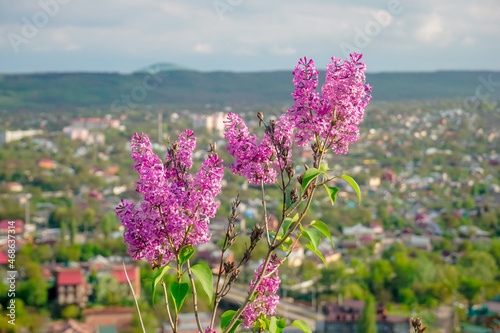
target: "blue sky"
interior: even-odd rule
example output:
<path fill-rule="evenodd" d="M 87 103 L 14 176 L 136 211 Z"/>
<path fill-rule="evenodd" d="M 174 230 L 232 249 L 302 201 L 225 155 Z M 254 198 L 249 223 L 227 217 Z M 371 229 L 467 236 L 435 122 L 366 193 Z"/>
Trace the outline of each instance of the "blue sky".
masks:
<path fill-rule="evenodd" d="M 383 0 L 320 0 L 316 1 L 214 0 L 169 1 L 165 0 L 0 0 L 0 73 L 71 71 L 130 72 L 157 62 L 169 62 L 204 71 L 220 70 L 245 71 L 293 69 L 299 58 L 305 56 L 314 59 L 319 67 L 324 67 L 332 56 L 344 58 L 347 51 L 362 51 L 369 72 L 395 71 L 474 70 L 500 70 L 500 1 L 496 0 Z"/>

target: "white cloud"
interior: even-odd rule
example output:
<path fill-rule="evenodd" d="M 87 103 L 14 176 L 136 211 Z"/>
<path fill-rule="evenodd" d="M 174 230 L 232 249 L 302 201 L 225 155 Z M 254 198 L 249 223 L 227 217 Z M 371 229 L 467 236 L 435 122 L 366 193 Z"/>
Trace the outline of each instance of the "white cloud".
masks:
<path fill-rule="evenodd" d="M 444 32 L 442 19 L 437 15 L 434 14 L 428 19 L 424 22 L 422 26 L 419 27 L 415 34 L 417 40 L 425 43 L 434 44 L 441 44 L 443 36 L 443 32 Z"/>
<path fill-rule="evenodd" d="M 294 48 L 290 46 L 282 47 L 277 46 L 273 46 L 270 51 L 271 54 L 280 55 L 293 55 L 297 53 L 297 50 Z"/>
<path fill-rule="evenodd" d="M 368 23 L 374 21 L 372 13 L 387 9 L 388 0 L 330 1 L 305 2 L 297 0 L 291 0 L 284 3 L 261 0 L 243 1 L 225 14 L 222 22 L 210 1 L 195 0 L 183 2 L 171 0 L 73 0 L 61 7 L 57 15 L 27 44 L 19 47 L 26 57 L 44 52 L 55 68 L 67 54 L 58 50 L 72 50 L 71 56 L 78 55 L 87 60 L 72 63 L 76 66 L 87 66 L 102 70 L 100 59 L 119 58 L 133 66 L 138 62 L 178 62 L 182 65 L 203 69 L 249 70 L 293 67 L 300 56 L 314 57 L 319 67 L 326 63 L 331 56 L 343 57 L 339 45 L 343 42 L 353 44 L 356 26 L 363 31 Z M 427 0 L 415 1 L 401 0 L 403 11 L 392 17 L 392 22 L 376 34 L 372 34 L 370 42 L 363 50 L 366 61 L 372 61 L 370 70 L 416 68 L 420 58 L 432 58 L 439 46 L 440 57 L 432 65 L 444 69 L 452 63 L 465 68 L 470 65 L 469 59 L 475 54 L 500 53 L 500 46 L 495 44 L 500 26 L 498 0 L 480 0 L 472 3 L 468 0 Z M 0 0 L 0 53 L 2 57 L 0 71 L 24 70 L 23 59 L 15 56 L 6 37 L 6 32 L 11 31 L 21 34 L 23 24 L 21 17 L 32 17 L 34 11 L 40 10 L 37 0 L 18 2 Z M 500 68 L 499 63 L 492 58 L 486 66 Z M 396 63 L 401 63 L 402 68 L 396 68 Z"/>
<path fill-rule="evenodd" d="M 205 54 L 209 54 L 213 52 L 210 44 L 197 44 L 196 46 L 195 44 L 194 50 L 195 52 Z"/>

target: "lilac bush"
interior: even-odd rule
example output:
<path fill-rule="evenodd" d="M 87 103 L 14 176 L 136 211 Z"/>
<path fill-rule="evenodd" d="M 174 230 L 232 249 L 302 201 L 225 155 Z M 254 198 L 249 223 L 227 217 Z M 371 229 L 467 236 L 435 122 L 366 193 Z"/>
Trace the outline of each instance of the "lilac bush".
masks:
<path fill-rule="evenodd" d="M 317 246 L 322 237 L 332 238 L 328 227 L 322 221 L 303 221 L 318 188 L 324 188 L 333 205 L 339 189 L 329 185 L 335 179 L 345 179 L 354 189 L 360 198 L 359 186 L 349 175 L 331 176 L 325 156 L 329 150 L 337 154 L 346 154 L 350 145 L 359 139 L 359 124 L 371 97 L 371 87 L 365 81 L 365 67 L 360 54 L 352 54 L 344 61 L 333 57 L 328 65 L 324 84 L 318 92 L 318 72 L 311 59 L 301 58 L 293 73 L 293 106 L 275 120 L 264 121 L 264 114 L 256 114 L 265 131 L 262 139 L 251 133 L 239 114 L 230 113 L 225 121 L 224 136 L 227 142 L 226 149 L 234 159 L 228 168 L 235 174 L 245 177 L 250 185 L 260 186 L 262 194 L 263 222 L 253 227 L 243 258 L 238 263 L 226 260 L 225 253 L 236 240 L 235 223 L 240 197 L 235 199 L 221 246 L 221 260 L 215 284 L 210 268 L 203 261 L 191 267 L 190 259 L 195 251 L 194 247 L 210 241 L 209 224 L 219 207 L 215 197 L 220 193 L 224 167 L 214 150 L 215 146 L 211 146 L 210 155 L 194 175 L 187 172 L 192 168 L 192 154 L 196 144 L 196 138 L 191 130 L 186 130 L 179 135 L 178 141 L 171 143 L 164 161 L 154 154 L 147 134 L 135 134 L 131 141 L 132 156 L 135 161 L 134 168 L 140 175 L 135 189 L 145 197 L 138 205 L 124 199 L 115 211 L 125 227 L 124 238 L 132 259 L 146 259 L 156 271 L 152 284 L 153 296 L 158 283 L 163 286 L 169 322 L 173 332 L 177 332 L 178 314 L 190 289 L 193 295 L 194 312 L 200 332 L 215 333 L 216 314 L 219 304 L 238 278 L 241 266 L 249 261 L 253 250 L 261 238 L 265 238 L 268 248 L 265 258 L 255 273 L 246 299 L 238 311 L 227 311 L 220 318 L 223 333 L 232 332 L 241 324 L 255 332 L 268 331 L 272 333 L 281 333 L 287 324 L 285 318 L 275 318 L 279 301 L 277 293 L 281 281 L 278 272 L 279 267 L 298 245 L 303 246 L 320 257 L 326 263 Z M 264 193 L 266 184 L 277 184 L 282 193 L 282 209 L 276 230 L 270 230 Z M 209 327 L 202 327 L 198 314 L 195 276 L 214 307 Z M 303 174 L 295 175 L 295 167 L 291 160 L 295 144 L 299 147 L 310 146 L 314 157 Z M 168 292 L 163 279 L 168 270 L 173 270 L 177 278 Z M 290 324 L 307 332 L 308 328 L 305 322 L 298 320 Z M 180 280 L 187 272 L 190 284 Z M 280 248 L 284 254 L 280 259 L 275 252 Z M 169 295 L 174 303 L 169 305 Z"/>
<path fill-rule="evenodd" d="M 178 141 L 173 144 L 173 148 L 168 151 L 165 164 L 153 151 L 148 136 L 135 134 L 131 141 L 132 156 L 135 161 L 133 167 L 140 175 L 139 180 L 136 184 L 136 191 L 144 195 L 144 200 L 138 205 L 123 198 L 121 205 L 117 207 L 116 212 L 125 228 L 124 240 L 128 245 L 128 252 L 135 261 L 144 258 L 154 266 L 162 267 L 175 258 L 183 247 L 207 243 L 210 239 L 209 225 L 210 219 L 214 217 L 219 207 L 218 202 L 214 199 L 220 193 L 224 167 L 220 158 L 215 154 L 206 159 L 194 176 L 186 172 L 192 167 L 192 153 L 196 143 L 193 131 L 187 130 L 179 135 Z"/>

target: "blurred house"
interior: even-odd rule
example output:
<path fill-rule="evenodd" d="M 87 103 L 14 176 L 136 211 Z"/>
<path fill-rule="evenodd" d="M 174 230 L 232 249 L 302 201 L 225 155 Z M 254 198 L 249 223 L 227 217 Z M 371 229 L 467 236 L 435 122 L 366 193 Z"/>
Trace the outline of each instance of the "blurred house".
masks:
<path fill-rule="evenodd" d="M 82 268 L 56 268 L 56 284 L 57 302 L 61 305 L 67 305 L 74 304 L 85 308 L 90 293 L 90 289 L 86 281 L 83 276 Z"/>
<path fill-rule="evenodd" d="M 364 310 L 365 302 L 357 300 L 347 300 L 338 304 L 336 303 L 327 303 L 325 306 L 325 319 L 324 323 L 318 323 L 317 326 L 318 331 L 328 332 L 357 333 L 358 331 L 358 323 Z M 376 312 L 377 332 L 410 333 L 410 319 L 405 317 L 396 316 L 392 315 L 388 315 L 386 310 L 382 305 L 376 306 Z M 322 325 L 324 329 L 320 329 Z"/>
<path fill-rule="evenodd" d="M 17 235 L 15 236 L 22 235 L 24 232 L 24 221 L 22 220 L 1 220 L 0 223 L 0 238 L 7 238 L 9 233 L 9 230 L 14 230 L 14 233 L 11 231 L 11 235 Z"/>
<path fill-rule="evenodd" d="M 194 129 L 200 128 L 204 128 L 211 132 L 215 130 L 220 133 L 223 133 L 224 129 L 224 122 L 226 119 L 226 114 L 223 112 L 217 112 L 210 115 L 193 115 L 193 125 Z"/>
<path fill-rule="evenodd" d="M 421 236 L 410 234 L 403 234 L 402 237 L 403 242 L 405 243 L 407 247 L 411 247 L 423 250 L 430 251 L 432 250 L 432 246 L 430 237 L 425 236 Z"/>
<path fill-rule="evenodd" d="M 120 126 L 120 120 L 116 119 L 100 118 L 76 118 L 71 120 L 71 126 L 77 128 L 82 128 L 91 130 L 96 129 L 103 130 L 101 129 L 113 128 L 118 129 Z"/>
<path fill-rule="evenodd" d="M 30 137 L 43 134 L 43 130 L 35 130 L 31 129 L 29 130 L 21 130 L 7 131 L 0 133 L 0 142 L 5 144 L 10 142 L 19 140 L 26 137 Z"/>
<path fill-rule="evenodd" d="M 135 307 L 109 307 L 102 309 L 88 309 L 84 310 L 85 316 L 85 325 L 89 328 L 91 333 L 106 332 L 113 332 L 123 331 L 129 329 L 136 311 Z"/>
<path fill-rule="evenodd" d="M 7 182 L 6 185 L 7 189 L 8 187 L 9 192 L 22 192 L 23 188 L 22 184 L 21 184 L 17 182 Z"/>
<path fill-rule="evenodd" d="M 71 319 L 61 322 L 56 322 L 51 325 L 48 330 L 49 333 L 93 333 L 85 323 L 81 323 L 73 319 Z"/>
<path fill-rule="evenodd" d="M 52 158 L 47 157 L 40 159 L 37 163 L 39 167 L 48 169 L 52 169 L 55 167 L 55 163 Z"/>

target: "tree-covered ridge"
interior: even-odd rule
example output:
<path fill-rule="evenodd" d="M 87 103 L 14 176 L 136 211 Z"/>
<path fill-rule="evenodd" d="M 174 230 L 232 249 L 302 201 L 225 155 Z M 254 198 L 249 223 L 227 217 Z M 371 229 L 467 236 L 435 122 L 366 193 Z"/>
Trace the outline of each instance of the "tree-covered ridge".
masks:
<path fill-rule="evenodd" d="M 137 93 L 138 98 L 131 100 L 139 105 L 196 105 L 208 103 L 218 105 L 246 104 L 255 105 L 272 105 L 291 104 L 290 91 L 292 87 L 291 81 L 292 75 L 291 71 L 276 71 L 247 73 L 225 72 L 201 72 L 185 70 L 174 70 L 156 73 L 150 78 L 147 73 L 120 74 L 116 73 L 55 73 L 33 74 L 10 74 L 0 75 L 0 109 L 30 109 L 41 110 L 84 107 L 109 107 L 114 103 L 117 110 L 127 105 L 122 96 L 130 95 L 136 87 L 146 87 L 146 96 Z M 417 73 L 375 73 L 367 74 L 367 82 L 374 86 L 373 95 L 375 101 L 392 101 L 449 98 L 463 98 L 475 96 L 479 98 L 498 98 L 500 94 L 497 81 L 500 73 L 483 71 L 440 71 Z M 324 80 L 324 73 L 320 73 L 320 81 Z"/>

